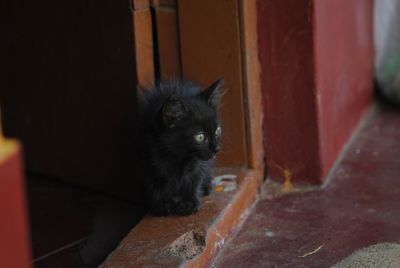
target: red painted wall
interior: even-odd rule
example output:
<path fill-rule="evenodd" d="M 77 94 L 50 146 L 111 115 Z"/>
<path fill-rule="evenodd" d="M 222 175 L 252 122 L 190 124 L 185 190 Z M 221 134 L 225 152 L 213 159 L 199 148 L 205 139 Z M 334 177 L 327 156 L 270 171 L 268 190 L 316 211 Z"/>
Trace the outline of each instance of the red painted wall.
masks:
<path fill-rule="evenodd" d="M 0 267 L 8 267 L 23 268 L 30 267 L 30 254 L 28 232 L 27 217 L 25 203 L 25 191 L 24 187 L 21 161 L 21 154 L 19 149 L 18 149 L 4 160 L 1 156 L 0 159 Z M 17 144 L 12 144 L 13 146 Z"/>
<path fill-rule="evenodd" d="M 296 182 L 317 183 L 322 181 L 331 168 L 338 155 L 370 103 L 372 74 L 372 0 L 337 0 L 333 1 L 317 0 L 258 0 L 258 30 L 264 107 L 265 145 L 269 177 L 276 180 L 282 180 L 289 175 Z"/>
<path fill-rule="evenodd" d="M 327 174 L 344 144 L 349 138 L 371 100 L 371 86 L 373 71 L 373 51 L 372 28 L 373 0 L 336 0 L 332 1 L 320 0 L 314 0 L 315 60 L 316 72 L 315 77 L 318 96 L 317 101 L 319 118 L 320 146 L 322 162 L 323 177 Z"/>
<path fill-rule="evenodd" d="M 313 60 L 313 39 L 312 18 L 313 12 L 310 0 L 282 0 L 278 1 L 270 0 L 259 0 L 258 27 L 259 44 L 264 108 L 265 147 L 268 169 L 268 176 L 275 179 L 282 179 L 284 168 L 296 174 L 296 179 L 301 178 L 306 179 L 319 177 L 320 172 L 319 157 L 317 116 L 315 102 L 315 82 L 313 78 L 314 69 Z"/>

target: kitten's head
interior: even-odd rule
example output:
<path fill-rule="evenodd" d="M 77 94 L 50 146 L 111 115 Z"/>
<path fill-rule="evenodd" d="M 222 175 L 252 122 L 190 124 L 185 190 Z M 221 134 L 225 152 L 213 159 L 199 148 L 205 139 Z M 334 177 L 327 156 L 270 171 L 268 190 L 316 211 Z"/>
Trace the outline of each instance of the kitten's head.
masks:
<path fill-rule="evenodd" d="M 160 118 L 163 129 L 161 136 L 162 142 L 167 146 L 169 150 L 184 158 L 189 158 L 194 157 L 203 160 L 208 160 L 214 158 L 216 154 L 220 149 L 220 141 L 222 132 L 222 128 L 219 117 L 218 110 L 220 102 L 220 88 L 223 83 L 222 79 L 215 82 L 205 90 L 191 94 L 173 95 L 167 97 L 164 102 L 160 111 Z"/>

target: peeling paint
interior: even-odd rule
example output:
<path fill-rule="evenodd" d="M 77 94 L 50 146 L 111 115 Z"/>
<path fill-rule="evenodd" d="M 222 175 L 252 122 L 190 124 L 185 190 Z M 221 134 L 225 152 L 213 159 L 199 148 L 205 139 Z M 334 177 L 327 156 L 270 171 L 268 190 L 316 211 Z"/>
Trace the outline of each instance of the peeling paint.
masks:
<path fill-rule="evenodd" d="M 206 234 L 204 230 L 196 229 L 188 232 L 182 235 L 171 243 L 164 249 L 162 253 L 165 254 L 174 256 L 189 260 L 194 258 L 204 252 L 206 245 Z"/>
<path fill-rule="evenodd" d="M 216 247 L 220 250 L 221 250 L 225 242 L 225 239 L 223 239 L 219 240 L 216 244 Z"/>
<path fill-rule="evenodd" d="M 271 238 L 275 236 L 275 233 L 269 230 L 266 230 L 265 232 L 265 236 L 270 237 Z"/>
<path fill-rule="evenodd" d="M 282 191 L 285 192 L 291 192 L 293 189 L 292 178 L 292 174 L 288 169 L 284 169 L 286 170 L 283 170 L 283 173 L 285 180 L 284 182 Z"/>
<path fill-rule="evenodd" d="M 282 184 L 271 180 L 267 179 L 264 185 L 264 188 L 263 193 L 261 197 L 264 199 L 273 199 L 279 197 L 283 195 L 298 193 L 302 193 L 319 189 L 319 187 L 314 185 L 294 185 L 291 181 L 289 176 L 289 179 Z"/>

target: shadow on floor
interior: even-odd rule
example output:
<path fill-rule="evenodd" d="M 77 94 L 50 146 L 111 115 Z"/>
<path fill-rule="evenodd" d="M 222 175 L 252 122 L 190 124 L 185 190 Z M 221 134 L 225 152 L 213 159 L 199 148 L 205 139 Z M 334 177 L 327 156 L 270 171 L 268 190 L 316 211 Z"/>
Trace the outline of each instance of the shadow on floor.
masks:
<path fill-rule="evenodd" d="M 32 236 L 33 260 L 33 266 L 37 268 L 90 267 L 97 267 L 118 244 L 123 237 L 139 222 L 146 212 L 145 208 L 112 197 L 69 185 L 48 177 L 36 175 L 28 175 L 28 204 L 30 216 L 30 224 Z"/>

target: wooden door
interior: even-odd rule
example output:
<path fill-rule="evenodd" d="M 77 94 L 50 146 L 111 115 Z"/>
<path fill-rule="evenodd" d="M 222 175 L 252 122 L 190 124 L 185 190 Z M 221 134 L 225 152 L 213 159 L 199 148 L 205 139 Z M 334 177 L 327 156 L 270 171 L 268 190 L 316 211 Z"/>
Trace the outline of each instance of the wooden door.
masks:
<path fill-rule="evenodd" d="M 247 166 L 246 139 L 246 127 L 244 107 L 244 91 L 243 64 L 241 48 L 239 1 L 215 1 L 211 0 L 197 1 L 187 1 L 179 1 L 178 5 L 182 72 L 183 76 L 206 86 L 222 76 L 225 80 L 224 88 L 226 92 L 223 98 L 221 112 L 224 133 L 221 153 L 218 159 L 218 166 Z"/>
<path fill-rule="evenodd" d="M 259 73 L 256 10 L 256 0 L 223 1 L 153 0 L 151 4 L 153 23 L 154 57 L 155 79 L 162 79 L 181 76 L 205 86 L 222 77 L 225 79 L 224 94 L 221 110 L 224 133 L 221 152 L 216 163 L 221 167 L 247 167 L 254 168 L 263 164 L 263 152 L 261 145 L 262 128 L 261 95 L 259 79 Z"/>
<path fill-rule="evenodd" d="M 5 135 L 19 138 L 24 145 L 27 171 L 39 173 L 73 183 L 124 196 L 133 176 L 132 150 L 131 146 L 136 94 L 137 75 L 134 35 L 134 27 L 140 20 L 133 22 L 131 0 L 115 1 L 88 1 L 74 0 L 61 3 L 56 1 L 45 0 L 40 2 L 24 1 L 9 1 L 2 11 L 2 25 L 5 29 L 1 48 L 2 70 L 0 74 L 0 102 L 3 112 Z"/>

